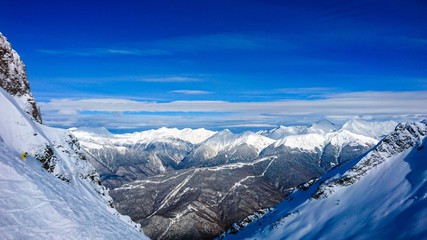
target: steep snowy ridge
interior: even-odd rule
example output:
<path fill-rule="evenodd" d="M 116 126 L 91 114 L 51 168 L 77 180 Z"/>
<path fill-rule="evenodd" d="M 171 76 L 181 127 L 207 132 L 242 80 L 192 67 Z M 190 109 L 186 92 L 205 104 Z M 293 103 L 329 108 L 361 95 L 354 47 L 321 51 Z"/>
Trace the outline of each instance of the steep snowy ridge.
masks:
<path fill-rule="evenodd" d="M 422 122 L 418 123 L 404 123 L 397 125 L 396 130 L 385 138 L 383 139 L 381 143 L 355 166 L 349 170 L 337 180 L 331 180 L 321 186 L 315 195 L 315 197 L 326 197 L 329 193 L 333 192 L 333 188 L 338 185 L 351 185 L 367 173 L 369 170 L 383 162 L 394 155 L 397 155 L 409 149 L 411 149 L 417 145 L 421 148 L 423 147 L 422 143 L 424 138 L 427 133 L 427 122 Z"/>
<path fill-rule="evenodd" d="M 12 49 L 11 45 L 4 36 L 0 32 L 0 87 L 4 89 L 14 97 L 16 101 L 19 105 L 23 109 L 34 118 L 37 122 L 41 123 L 42 121 L 40 111 L 31 93 L 24 64 L 15 50 Z"/>
<path fill-rule="evenodd" d="M 424 239 L 427 234 L 427 227 L 426 223 L 427 215 L 427 152 L 424 146 L 427 141 L 427 120 L 419 123 L 404 123 L 397 126 L 394 132 L 385 137 L 376 147 L 362 158 L 350 162 L 334 169 L 317 180 L 310 183 L 296 191 L 264 216 L 254 221 L 234 235 L 226 234 L 221 237 L 227 239 L 332 239 L 338 236 L 343 239 Z"/>
<path fill-rule="evenodd" d="M 0 201 L 0 238 L 6 239 L 119 239 L 124 236 L 128 239 L 147 239 L 129 218 L 118 214 L 113 208 L 106 207 L 111 201 L 107 194 L 101 198 L 93 185 L 84 179 L 76 178 L 71 184 L 63 181 L 46 172 L 39 161 L 29 156 L 25 162 L 18 158 L 19 153 L 10 148 L 0 141 L 0 168 L 2 172 L 0 179 L 1 184 L 0 193 L 2 197 Z"/>
<path fill-rule="evenodd" d="M 27 80 L 23 63 L 1 35 L 0 38 L 0 48 L 1 67 L 0 80 L 2 84 L 0 91 L 0 108 L 2 112 L 0 116 L 0 182 L 2 186 L 0 190 L 0 239 L 57 239 L 61 238 L 70 239 L 117 239 L 124 235 L 131 239 L 146 239 L 139 225 L 132 222 L 130 218 L 119 214 L 112 206 L 112 200 L 107 190 L 100 183 L 99 176 L 91 164 L 86 160 L 75 137 L 67 130 L 51 128 L 40 124 L 41 118 L 28 112 L 28 106 L 36 106 L 31 103 L 32 99 Z M 8 69 L 16 73 L 13 77 L 3 72 L 5 65 L 5 58 Z M 8 62 L 12 56 L 13 61 Z"/>

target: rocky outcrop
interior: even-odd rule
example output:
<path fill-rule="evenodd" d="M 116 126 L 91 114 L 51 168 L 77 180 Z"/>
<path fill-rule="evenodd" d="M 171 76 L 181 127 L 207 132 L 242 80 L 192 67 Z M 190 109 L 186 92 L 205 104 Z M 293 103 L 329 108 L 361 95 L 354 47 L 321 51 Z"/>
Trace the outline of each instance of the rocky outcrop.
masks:
<path fill-rule="evenodd" d="M 25 111 L 32 116 L 35 121 L 42 123 L 40 111 L 31 92 L 24 63 L 23 62 L 15 50 L 12 49 L 11 45 L 4 36 L 0 32 L 0 87 L 4 89 L 13 96 Z"/>

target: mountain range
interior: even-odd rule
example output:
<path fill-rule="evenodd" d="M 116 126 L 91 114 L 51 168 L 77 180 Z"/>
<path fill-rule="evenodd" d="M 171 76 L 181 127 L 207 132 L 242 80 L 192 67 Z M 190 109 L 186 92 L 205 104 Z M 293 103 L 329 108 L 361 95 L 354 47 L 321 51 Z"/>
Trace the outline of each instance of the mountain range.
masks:
<path fill-rule="evenodd" d="M 306 126 L 280 126 L 269 131 L 234 133 L 228 130 L 216 132 L 203 129 L 185 129 L 163 128 L 128 134 L 113 134 L 104 129 L 70 129 L 80 142 L 88 158 L 100 174 L 103 185 L 109 187 L 117 209 L 142 225 L 145 233 L 151 238 L 160 239 L 184 238 L 189 239 L 208 239 L 221 233 L 234 223 L 241 220 L 257 210 L 271 207 L 280 202 L 299 185 L 323 175 L 330 169 L 357 158 L 376 145 L 381 137 L 392 131 L 397 123 L 393 122 L 366 122 L 358 120 L 351 120 L 340 126 L 326 120 Z"/>

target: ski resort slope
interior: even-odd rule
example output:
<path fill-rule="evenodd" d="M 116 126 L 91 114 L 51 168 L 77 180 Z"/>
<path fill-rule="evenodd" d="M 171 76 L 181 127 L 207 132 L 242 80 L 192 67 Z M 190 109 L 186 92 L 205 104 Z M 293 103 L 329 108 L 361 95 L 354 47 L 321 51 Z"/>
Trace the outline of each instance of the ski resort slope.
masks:
<path fill-rule="evenodd" d="M 108 210 L 106 201 L 102 203 L 94 189 L 82 180 L 74 180 L 73 186 L 46 172 L 39 161 L 31 157 L 24 161 L 19 158 L 19 153 L 12 150 L 0 142 L 0 227 L 0 239 L 119 239 L 123 238 L 130 239 L 145 239 L 143 233 L 124 222 L 120 220 L 114 209 Z"/>
<path fill-rule="evenodd" d="M 0 239 L 148 239 L 137 224 L 131 221 L 129 217 L 123 216 L 110 206 L 112 200 L 105 188 L 96 183 L 99 178 L 91 164 L 82 158 L 78 142 L 65 130 L 47 127 L 36 122 L 27 114 L 9 93 L 0 89 L 0 148 Z M 45 156 L 49 164 L 43 164 L 34 156 Z M 28 152 L 26 161 L 20 158 L 22 152 Z"/>
<path fill-rule="evenodd" d="M 359 161 L 354 161 L 342 167 L 332 170 L 307 189 L 297 191 L 262 218 L 250 224 L 235 235 L 226 235 L 224 239 L 427 239 L 427 157 L 426 144 L 427 122 L 402 124 L 397 127 L 395 132 L 384 139 L 378 146 Z"/>

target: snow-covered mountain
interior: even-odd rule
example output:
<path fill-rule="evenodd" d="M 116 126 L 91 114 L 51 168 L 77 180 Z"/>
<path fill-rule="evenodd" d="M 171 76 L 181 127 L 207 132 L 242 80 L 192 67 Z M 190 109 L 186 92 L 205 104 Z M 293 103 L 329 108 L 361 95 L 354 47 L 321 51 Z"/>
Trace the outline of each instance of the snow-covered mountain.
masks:
<path fill-rule="evenodd" d="M 258 131 L 257 133 L 261 135 L 272 139 L 277 140 L 284 138 L 288 136 L 294 135 L 298 135 L 303 133 L 304 129 L 306 129 L 306 126 L 285 126 L 281 125 L 271 130 L 266 130 Z"/>
<path fill-rule="evenodd" d="M 4 37 L 0 36 L 1 51 L 0 49 L 1 69 L 0 80 L 2 84 L 0 90 L 0 165 L 1 172 L 0 177 L 1 185 L 0 190 L 0 239 L 118 239 L 124 236 L 128 239 L 147 239 L 140 227 L 129 218 L 121 215 L 112 207 L 112 200 L 107 190 L 99 184 L 99 176 L 91 164 L 86 160 L 75 137 L 69 132 L 65 130 L 52 128 L 40 124 L 41 120 L 35 112 L 36 106 L 31 94 L 22 62 L 6 41 Z M 3 60 L 12 58 L 13 62 L 6 66 L 17 74 L 12 77 L 3 71 L 5 66 Z M 28 152 L 26 157 L 21 157 L 24 152 Z"/>
<path fill-rule="evenodd" d="M 339 129 L 339 126 L 338 126 L 330 121 L 328 120 L 323 120 L 316 122 L 306 128 L 301 132 L 304 134 L 316 134 L 325 135 L 325 134 L 333 132 Z"/>
<path fill-rule="evenodd" d="M 194 148 L 194 144 L 201 142 L 215 133 L 211 131 L 203 129 L 188 129 L 179 130 L 175 128 L 163 128 L 128 134 L 113 134 L 104 129 L 93 129 L 83 128 L 81 129 L 71 129 L 71 131 L 79 140 L 86 153 L 87 158 L 95 167 L 100 174 L 103 184 L 110 188 L 114 188 L 126 183 L 149 176 L 153 176 L 164 173 L 169 170 L 177 169 L 179 164 L 188 154 Z"/>
<path fill-rule="evenodd" d="M 427 141 L 427 120 L 419 123 L 404 123 L 397 126 L 394 132 L 385 137 L 377 146 L 363 157 L 336 168 L 315 181 L 310 182 L 295 192 L 264 216 L 254 221 L 242 229 L 238 229 L 246 224 L 236 224 L 232 234 L 226 234 L 222 237 L 226 239 L 332 239 L 338 237 L 342 239 L 424 239 L 427 234 L 427 177 L 427 152 L 424 146 Z"/>
<path fill-rule="evenodd" d="M 249 131 L 239 134 L 235 134 L 228 130 L 224 130 L 217 133 L 204 141 L 197 146 L 186 156 L 181 165 L 186 168 L 194 166 L 212 166 L 236 162 L 247 162 L 256 159 L 261 151 L 262 150 L 274 142 L 274 140 Z"/>
<path fill-rule="evenodd" d="M 269 130 L 265 130 L 257 132 L 259 134 L 268 137 L 272 139 L 279 140 L 284 138 L 288 136 L 306 134 L 313 133 L 323 135 L 339 130 L 339 129 L 344 130 L 360 135 L 370 137 L 375 139 L 380 140 L 385 136 L 394 130 L 394 129 L 398 123 L 393 121 L 375 122 L 371 122 L 354 119 L 351 119 L 346 122 L 340 127 L 331 122 L 327 120 L 320 121 L 308 126 L 280 126 L 276 128 Z"/>
<path fill-rule="evenodd" d="M 262 151 L 261 156 L 277 156 L 278 158 L 276 169 L 282 169 L 286 166 L 280 166 L 292 159 L 296 162 L 301 163 L 305 161 L 307 166 L 312 165 L 312 172 L 323 173 L 340 164 L 353 160 L 366 152 L 376 145 L 378 141 L 372 138 L 352 133 L 346 130 L 340 130 L 335 132 L 330 132 L 323 135 L 314 133 L 288 136 L 282 139 L 278 140 Z M 282 173 L 278 172 L 270 176 L 266 175 L 271 179 L 276 181 L 275 185 L 285 188 L 290 186 L 281 186 Z M 314 170 L 319 167 L 322 170 Z"/>
<path fill-rule="evenodd" d="M 307 126 L 302 125 L 292 126 L 284 126 L 282 125 L 276 128 L 269 130 L 265 130 L 257 132 L 259 134 L 268 137 L 272 139 L 279 140 L 289 136 L 305 134 L 315 134 L 324 135 L 328 133 L 333 132 L 339 129 L 339 127 L 333 123 L 327 120 L 322 120 Z"/>
<path fill-rule="evenodd" d="M 113 140 L 117 143 L 124 143 L 128 144 L 143 143 L 147 143 L 150 141 L 161 139 L 177 139 L 188 142 L 192 144 L 198 144 L 202 142 L 216 133 L 216 132 L 208 130 L 202 128 L 196 129 L 185 128 L 180 130 L 176 128 L 168 128 L 162 127 L 162 128 L 132 133 L 129 134 L 115 135 L 117 139 Z"/>

